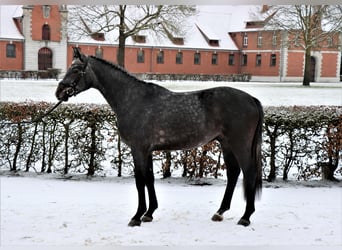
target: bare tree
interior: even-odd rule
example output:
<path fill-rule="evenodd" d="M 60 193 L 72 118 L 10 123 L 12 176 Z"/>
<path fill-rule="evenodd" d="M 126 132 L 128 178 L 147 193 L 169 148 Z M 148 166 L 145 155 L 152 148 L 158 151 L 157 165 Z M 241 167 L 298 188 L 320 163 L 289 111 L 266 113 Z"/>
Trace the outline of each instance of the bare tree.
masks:
<path fill-rule="evenodd" d="M 69 21 L 70 32 L 80 37 L 85 36 L 91 36 L 100 33 L 107 33 L 115 30 L 117 35 L 111 38 L 113 43 L 118 41 L 119 47 L 117 57 L 117 61 L 120 66 L 124 67 L 126 38 L 138 35 L 141 31 L 149 30 L 153 31 L 158 35 L 164 35 L 169 36 L 170 34 L 181 35 L 185 30 L 184 22 L 187 17 L 196 14 L 196 9 L 194 6 L 172 5 L 168 6 L 162 5 L 116 5 L 114 6 L 74 6 L 70 8 Z"/>
<path fill-rule="evenodd" d="M 286 46 L 290 46 L 290 45 L 302 47 L 305 52 L 305 63 L 303 83 L 304 86 L 309 86 L 311 81 L 310 77 L 311 71 L 311 52 L 313 48 L 318 49 L 323 46 L 334 47 L 334 46 L 338 47 L 339 43 L 339 35 L 342 30 L 342 5 L 295 5 L 291 6 L 276 6 L 272 7 L 273 16 L 267 23 L 266 27 L 275 29 L 279 29 L 287 32 L 289 39 L 285 45 Z"/>

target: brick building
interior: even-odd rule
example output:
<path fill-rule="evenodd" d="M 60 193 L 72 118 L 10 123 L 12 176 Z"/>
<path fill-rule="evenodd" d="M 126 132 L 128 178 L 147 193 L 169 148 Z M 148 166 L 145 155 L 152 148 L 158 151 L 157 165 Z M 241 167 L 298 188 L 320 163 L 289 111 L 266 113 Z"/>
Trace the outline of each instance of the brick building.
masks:
<path fill-rule="evenodd" d="M 250 16 L 251 8 L 255 11 L 261 11 L 261 6 L 198 6 L 199 14 L 189 18 L 186 31 L 184 37 L 157 37 L 152 33 L 147 31 L 136 36 L 127 39 L 125 57 L 127 71 L 134 73 L 148 74 L 205 75 L 228 75 L 248 73 L 252 76 L 252 81 L 301 81 L 304 73 L 304 52 L 296 43 L 295 38 L 291 37 L 285 32 L 278 30 L 266 30 L 256 24 L 261 20 L 253 20 Z M 84 54 L 99 56 L 115 63 L 118 46 L 115 32 L 94 35 L 90 37 L 76 38 L 68 29 L 68 15 L 72 14 L 65 5 L 44 5 L 0 6 L 0 71 L 35 71 L 55 68 L 60 69 L 63 74 L 72 60 L 72 46 L 79 46 Z M 324 45 L 312 51 L 311 61 L 312 65 L 312 80 L 320 82 L 338 82 L 342 74 L 341 59 L 341 36 L 335 36 Z"/>

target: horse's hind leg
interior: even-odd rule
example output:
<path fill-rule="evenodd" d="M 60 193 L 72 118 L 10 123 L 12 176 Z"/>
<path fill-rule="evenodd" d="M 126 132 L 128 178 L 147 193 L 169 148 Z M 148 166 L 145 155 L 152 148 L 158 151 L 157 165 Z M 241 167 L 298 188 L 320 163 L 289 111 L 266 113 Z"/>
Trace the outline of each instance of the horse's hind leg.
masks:
<path fill-rule="evenodd" d="M 256 187 L 256 178 L 257 172 L 256 174 L 255 168 L 252 164 L 248 164 L 248 169 L 243 169 L 244 179 L 244 189 L 246 201 L 246 207 L 244 215 L 241 218 L 238 223 L 239 225 L 248 226 L 250 223 L 250 216 L 254 213 L 255 209 L 255 205 Z"/>
<path fill-rule="evenodd" d="M 157 199 L 154 186 L 154 179 L 153 168 L 152 155 L 150 154 L 148 158 L 147 172 L 146 177 L 146 186 L 148 191 L 149 201 L 149 207 L 147 211 L 142 218 L 142 221 L 145 222 L 151 222 L 153 219 L 153 213 L 158 207 Z"/>
<path fill-rule="evenodd" d="M 240 168 L 238 163 L 234 155 L 230 149 L 229 146 L 227 146 L 222 143 L 221 142 L 221 146 L 223 153 L 224 159 L 226 166 L 227 170 L 227 176 L 228 180 L 224 196 L 220 207 L 218 211 L 213 215 L 212 220 L 215 221 L 222 221 L 223 219 L 223 213 L 228 210 L 230 209 L 231 201 L 238 177 L 240 173 Z"/>

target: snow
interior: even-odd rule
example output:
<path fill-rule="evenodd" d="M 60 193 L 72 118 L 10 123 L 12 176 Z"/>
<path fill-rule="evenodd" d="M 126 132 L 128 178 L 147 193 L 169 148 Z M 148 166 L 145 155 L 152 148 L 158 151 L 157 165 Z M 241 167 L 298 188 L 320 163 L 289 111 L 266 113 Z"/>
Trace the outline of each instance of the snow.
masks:
<path fill-rule="evenodd" d="M 241 181 L 239 182 L 233 198 L 231 211 L 226 212 L 224 222 L 211 222 L 210 217 L 219 207 L 226 183 L 221 180 L 211 180 L 213 185 L 203 186 L 195 186 L 183 179 L 156 179 L 156 190 L 159 202 L 159 209 L 155 211 L 153 223 L 143 223 L 141 227 L 130 228 L 126 225 L 136 211 L 137 195 L 133 178 L 101 177 L 90 179 L 80 176 L 74 176 L 70 179 L 61 179 L 53 175 L 41 175 L 34 177 L 29 174 L 19 173 L 27 177 L 13 177 L 5 173 L 0 177 L 1 197 L 1 246 L 8 246 L 165 246 L 292 246 L 328 246 L 330 250 L 342 245 L 342 219 L 341 212 L 342 204 L 341 185 L 337 186 L 316 182 L 312 187 L 291 183 L 283 183 L 273 184 L 263 189 L 262 198 L 256 202 L 256 211 L 251 218 L 252 224 L 246 228 L 235 224 L 243 213 L 245 204 L 242 193 Z"/>
<path fill-rule="evenodd" d="M 156 188 L 159 204 L 152 223 L 144 223 L 141 227 L 131 228 L 126 225 L 136 211 L 137 195 L 133 177 L 96 177 L 89 179 L 81 175 L 67 176 L 27 173 L 11 174 L 5 171 L 0 171 L 0 248 L 45 249 L 50 246 L 65 247 L 132 246 L 175 246 L 195 246 L 195 248 L 233 246 L 235 250 L 242 246 L 256 246 L 262 249 L 276 249 L 280 246 L 284 249 L 295 246 L 301 249 L 342 249 L 342 183 L 333 184 L 320 181 L 300 182 L 277 182 L 273 184 L 265 183 L 261 199 L 256 202 L 256 211 L 251 218 L 252 224 L 246 228 L 236 225 L 244 210 L 245 205 L 240 178 L 234 195 L 231 210 L 226 212 L 224 222 L 212 222 L 210 218 L 220 205 L 225 187 L 225 179 L 208 181 L 213 185 L 197 186 L 183 178 L 160 179 L 157 175 Z M 217 86 L 232 86 L 246 91 L 254 95 L 262 101 L 264 105 L 342 105 L 342 85 L 338 83 L 313 83 L 310 88 L 302 87 L 300 83 L 253 83 L 191 82 L 156 82 L 175 91 L 193 90 Z M 0 101 L 22 101 L 26 100 L 56 102 L 54 94 L 58 82 L 54 80 L 41 81 L 21 80 L 0 80 Z M 70 100 L 75 103 L 105 103 L 103 97 L 95 90 L 89 90 Z"/>
<path fill-rule="evenodd" d="M 17 28 L 13 20 L 13 18 L 22 16 L 22 10 L 21 6 L 15 5 L 0 5 L 0 38 L 24 40 L 24 38 Z"/>
<path fill-rule="evenodd" d="M 258 98 L 264 106 L 277 106 L 302 105 L 306 106 L 313 105 L 342 105 L 342 83 L 311 83 L 311 87 L 305 87 L 298 83 L 287 83 L 247 82 L 217 82 L 211 81 L 207 82 L 195 81 L 172 81 L 158 82 L 154 82 L 175 91 L 190 91 L 212 87 L 223 86 L 227 86 L 237 88 L 247 92 Z M 54 95 L 58 82 L 54 80 L 10 80 L 0 80 L 0 101 L 14 101 L 18 102 L 28 100 L 37 101 L 56 102 L 57 100 Z M 93 88 L 68 100 L 72 103 L 92 103 L 103 104 L 107 102 L 98 91 Z"/>

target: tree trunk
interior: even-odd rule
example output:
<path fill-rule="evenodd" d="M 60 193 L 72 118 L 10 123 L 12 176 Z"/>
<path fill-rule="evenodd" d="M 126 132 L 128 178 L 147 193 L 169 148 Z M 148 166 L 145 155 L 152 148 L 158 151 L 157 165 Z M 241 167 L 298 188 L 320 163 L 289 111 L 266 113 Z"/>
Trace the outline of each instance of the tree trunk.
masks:
<path fill-rule="evenodd" d="M 186 177 L 188 172 L 188 167 L 187 160 L 189 151 L 187 150 L 184 151 L 184 156 L 182 162 L 183 166 L 183 170 L 182 177 Z"/>
<path fill-rule="evenodd" d="M 276 179 L 276 166 L 275 162 L 276 154 L 276 139 L 278 135 L 278 127 L 276 124 L 273 131 L 271 131 L 267 128 L 266 127 L 266 132 L 270 139 L 270 172 L 268 176 L 267 181 L 272 182 Z"/>
<path fill-rule="evenodd" d="M 124 68 L 125 66 L 125 42 L 126 38 L 122 35 L 120 33 L 119 40 L 119 44 L 117 57 L 117 61 L 118 65 Z"/>
<path fill-rule="evenodd" d="M 322 173 L 322 178 L 325 180 L 333 181 L 337 181 L 339 180 L 334 177 L 334 172 L 337 168 L 337 165 L 334 165 L 330 162 L 324 162 L 319 165 L 321 165 Z"/>
<path fill-rule="evenodd" d="M 124 68 L 125 66 L 125 43 L 126 39 L 125 32 L 125 22 L 124 24 L 125 18 L 125 7 L 120 6 L 120 14 L 119 35 L 119 44 L 117 57 L 117 61 L 118 65 Z"/>
<path fill-rule="evenodd" d="M 118 132 L 118 137 L 117 148 L 118 154 L 117 159 L 115 163 L 117 164 L 118 170 L 118 175 L 116 176 L 121 177 L 122 175 L 122 161 L 123 163 L 122 157 L 121 142 L 121 138 Z"/>
<path fill-rule="evenodd" d="M 35 140 L 38 130 L 38 123 L 35 123 L 35 126 L 32 138 L 32 140 L 29 154 L 27 158 L 26 165 L 26 170 L 24 171 L 28 172 L 30 168 L 32 161 L 33 153 L 34 155 Z"/>
<path fill-rule="evenodd" d="M 64 167 L 64 173 L 65 175 L 68 174 L 69 170 L 69 157 L 68 159 L 69 154 L 69 150 L 68 145 L 69 136 L 70 124 L 72 123 L 67 123 L 69 124 L 64 124 L 65 132 L 64 151 L 65 158 Z"/>
<path fill-rule="evenodd" d="M 310 86 L 311 76 L 311 48 L 309 47 L 310 48 L 306 48 L 305 53 L 305 62 L 304 71 L 303 86 Z"/>
<path fill-rule="evenodd" d="M 18 123 L 18 132 L 17 143 L 15 153 L 14 155 L 12 168 L 9 170 L 13 171 L 17 171 L 17 161 L 19 157 L 20 150 L 22 146 L 23 140 L 23 129 L 21 123 Z"/>
<path fill-rule="evenodd" d="M 91 131 L 91 144 L 89 150 L 90 158 L 88 167 L 87 176 L 93 176 L 95 173 L 97 165 L 95 157 L 96 151 L 96 124 L 93 120 L 90 125 Z"/>
<path fill-rule="evenodd" d="M 167 151 L 169 152 L 166 152 L 166 161 L 164 165 L 163 166 L 163 178 L 167 178 L 171 177 L 171 170 L 170 172 L 171 164 L 171 152 Z"/>

